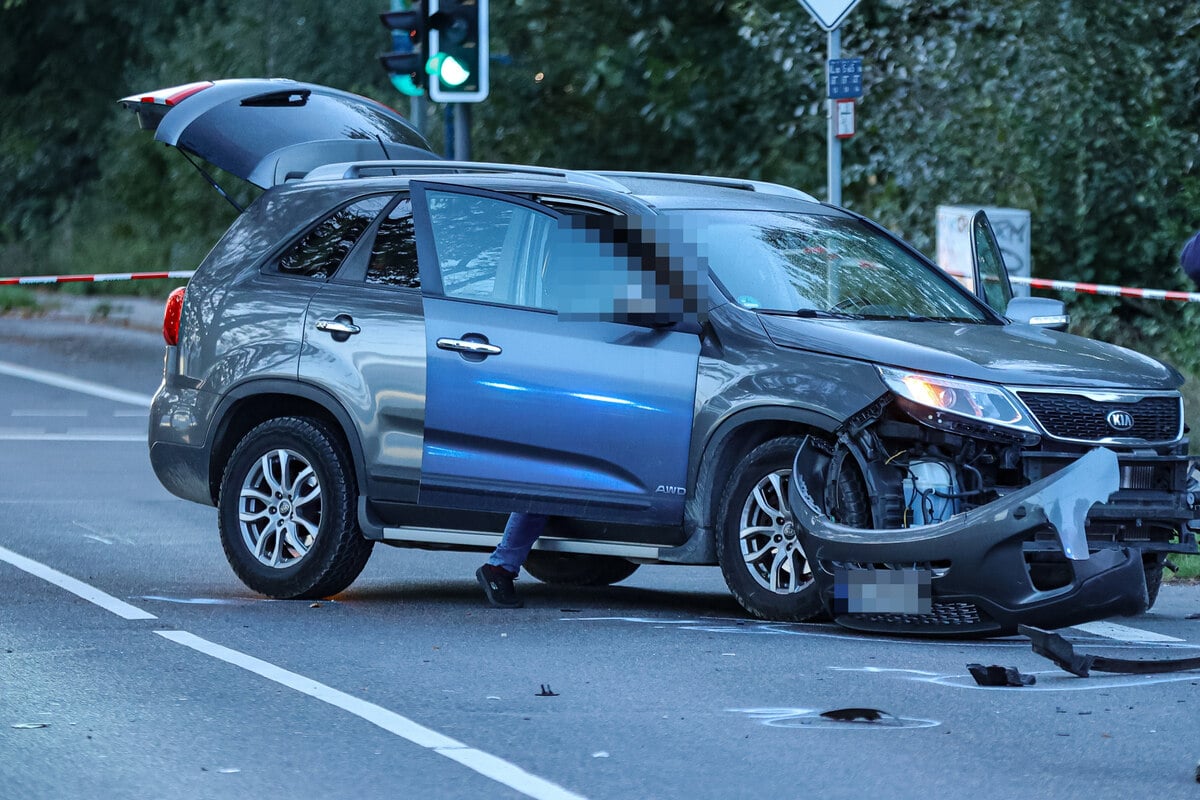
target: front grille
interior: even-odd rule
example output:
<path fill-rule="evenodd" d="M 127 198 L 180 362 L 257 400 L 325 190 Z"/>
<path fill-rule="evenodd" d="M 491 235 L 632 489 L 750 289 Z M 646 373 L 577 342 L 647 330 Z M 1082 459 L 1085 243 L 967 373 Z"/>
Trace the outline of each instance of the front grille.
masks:
<path fill-rule="evenodd" d="M 1179 396 L 1151 396 L 1129 401 L 1098 401 L 1082 395 L 1022 391 L 1018 393 L 1037 420 L 1050 435 L 1056 438 L 1092 442 L 1114 439 L 1124 440 L 1135 439 L 1150 442 L 1174 441 L 1181 434 L 1182 402 Z M 1119 430 L 1109 425 L 1108 416 L 1113 412 L 1125 412 L 1132 417 L 1133 426 L 1126 430 Z"/>

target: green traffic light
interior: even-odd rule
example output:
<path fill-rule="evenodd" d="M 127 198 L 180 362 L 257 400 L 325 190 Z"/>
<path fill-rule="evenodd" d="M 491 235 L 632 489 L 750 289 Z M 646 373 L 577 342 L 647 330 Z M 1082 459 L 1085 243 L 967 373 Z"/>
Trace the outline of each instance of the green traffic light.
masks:
<path fill-rule="evenodd" d="M 430 57 L 426 63 L 425 69 L 427 74 L 436 76 L 441 83 L 447 86 L 453 87 L 462 86 L 471 76 L 470 71 L 458 60 L 453 56 L 444 52 L 439 52 Z"/>
<path fill-rule="evenodd" d="M 391 74 L 389 77 L 394 87 L 403 94 L 412 97 L 422 96 L 425 90 L 415 84 L 411 75 L 407 74 Z"/>
<path fill-rule="evenodd" d="M 456 87 L 465 83 L 471 76 L 469 70 L 460 62 L 452 56 L 440 53 L 441 57 L 438 72 L 438 78 L 442 83 Z"/>

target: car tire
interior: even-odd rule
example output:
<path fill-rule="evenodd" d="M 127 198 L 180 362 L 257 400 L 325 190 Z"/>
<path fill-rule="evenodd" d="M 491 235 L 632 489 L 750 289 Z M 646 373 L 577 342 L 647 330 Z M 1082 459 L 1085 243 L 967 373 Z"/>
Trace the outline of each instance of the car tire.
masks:
<path fill-rule="evenodd" d="M 218 504 L 219 527 L 223 550 L 236 575 L 252 590 L 277 599 L 321 598 L 339 593 L 358 577 L 370 556 L 374 543 L 364 538 L 357 523 L 357 493 L 351 459 L 342 441 L 324 423 L 312 418 L 288 417 L 267 420 L 247 433 L 234 450 L 224 470 Z"/>
<path fill-rule="evenodd" d="M 554 553 L 535 550 L 531 552 L 524 566 L 526 571 L 541 582 L 552 584 L 578 586 L 604 586 L 614 584 L 631 576 L 637 569 L 639 565 L 623 558 L 585 554 Z"/>
<path fill-rule="evenodd" d="M 753 449 L 733 470 L 722 495 L 718 518 L 717 557 L 728 587 L 740 604 L 755 617 L 783 621 L 809 621 L 824 616 L 823 602 L 812 576 L 792 519 L 787 494 L 793 461 L 804 437 L 787 436 L 769 440 Z"/>
<path fill-rule="evenodd" d="M 1163 582 L 1165 563 L 1165 556 L 1161 554 L 1143 554 L 1143 560 L 1148 598 L 1147 610 L 1152 608 L 1157 600 Z"/>

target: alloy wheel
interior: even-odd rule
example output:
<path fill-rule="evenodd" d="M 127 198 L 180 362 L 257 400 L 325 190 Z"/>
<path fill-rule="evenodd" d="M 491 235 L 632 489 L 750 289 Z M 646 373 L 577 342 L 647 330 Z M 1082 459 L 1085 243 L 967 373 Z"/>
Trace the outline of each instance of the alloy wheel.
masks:
<path fill-rule="evenodd" d="M 246 475 L 239 492 L 238 518 L 242 539 L 249 552 L 263 565 L 279 569 L 291 567 L 307 555 L 319 532 L 322 508 L 322 492 L 319 479 L 310 463 L 296 451 L 288 449 L 274 449 L 262 455 Z"/>

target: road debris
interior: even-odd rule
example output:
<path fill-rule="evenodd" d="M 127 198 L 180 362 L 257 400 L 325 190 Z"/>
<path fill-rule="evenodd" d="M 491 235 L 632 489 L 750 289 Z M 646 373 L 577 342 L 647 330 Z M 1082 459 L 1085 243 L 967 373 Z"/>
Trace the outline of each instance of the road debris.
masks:
<path fill-rule="evenodd" d="M 1200 669 L 1200 657 L 1156 659 L 1128 659 L 1112 658 L 1090 654 L 1076 653 L 1072 644 L 1059 634 L 1030 626 L 1020 625 L 1018 631 L 1029 638 L 1034 652 L 1049 659 L 1062 669 L 1079 677 L 1088 677 L 1091 671 L 1131 674 L 1152 674 Z"/>
<path fill-rule="evenodd" d="M 978 685 L 996 687 L 1019 687 L 1035 685 L 1037 676 L 1021 674 L 1017 668 L 994 665 L 985 666 L 978 663 L 968 663 L 967 668 Z"/>

